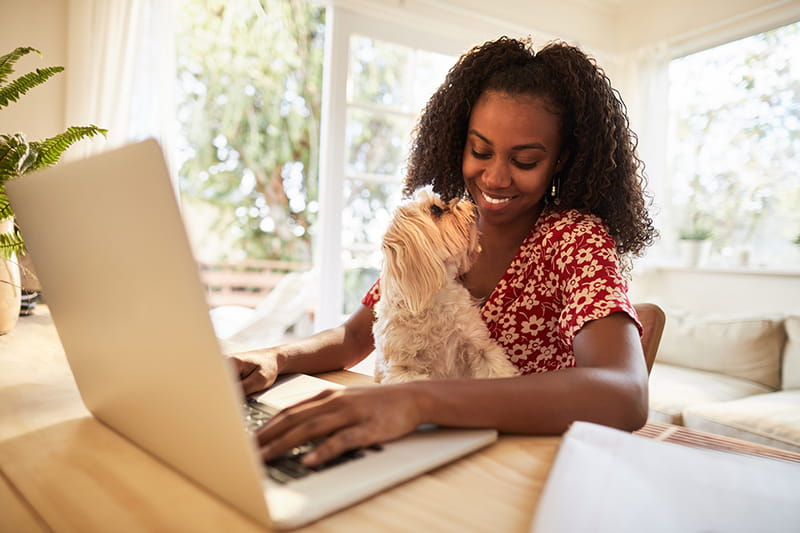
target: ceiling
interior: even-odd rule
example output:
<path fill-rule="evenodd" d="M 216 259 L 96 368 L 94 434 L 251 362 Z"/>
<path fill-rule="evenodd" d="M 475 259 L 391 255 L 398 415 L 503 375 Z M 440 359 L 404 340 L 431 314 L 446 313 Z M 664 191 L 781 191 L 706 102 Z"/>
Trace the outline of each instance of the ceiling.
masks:
<path fill-rule="evenodd" d="M 800 19 L 800 0 L 504 0 L 326 0 L 366 14 L 382 13 L 393 20 L 416 18 L 419 24 L 444 35 L 449 31 L 458 33 L 460 24 L 469 24 L 473 27 L 484 25 L 489 33 L 526 34 L 535 32 L 537 40 L 559 38 L 587 47 L 600 55 L 612 58 L 666 43 L 680 55 L 789 23 Z"/>

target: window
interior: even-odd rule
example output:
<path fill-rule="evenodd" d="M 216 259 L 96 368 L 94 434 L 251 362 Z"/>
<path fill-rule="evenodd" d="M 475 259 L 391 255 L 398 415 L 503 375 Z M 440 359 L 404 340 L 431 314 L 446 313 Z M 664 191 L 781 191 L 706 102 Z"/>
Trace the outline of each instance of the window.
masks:
<path fill-rule="evenodd" d="M 713 243 L 707 265 L 727 267 L 796 268 L 800 262 L 800 181 L 800 63 L 796 60 L 800 46 L 800 22 L 674 60 L 670 65 L 670 128 L 668 150 L 672 220 L 681 239 L 706 237 Z"/>
<path fill-rule="evenodd" d="M 380 243 L 393 211 L 401 199 L 404 166 L 407 156 L 410 134 L 419 113 L 454 61 L 453 57 L 354 34 L 350 38 L 346 114 L 346 158 L 343 184 L 342 237 L 342 264 L 344 276 L 344 311 L 347 315 L 355 310 L 364 294 L 377 277 L 381 263 Z"/>
<path fill-rule="evenodd" d="M 283 260 L 305 264 L 311 262 L 313 229 L 317 219 L 319 131 L 325 8 L 308 2 L 289 2 L 285 0 L 180 0 L 177 21 L 178 117 L 179 121 L 178 154 L 182 200 L 196 252 L 203 261 Z"/>
<path fill-rule="evenodd" d="M 334 4 L 327 7 L 326 32 L 325 92 L 321 126 L 319 217 L 315 239 L 314 263 L 319 269 L 319 304 L 315 318 L 315 330 L 339 325 L 343 317 L 357 308 L 363 295 L 380 272 L 380 241 L 396 204 L 400 201 L 405 161 L 411 134 L 417 115 L 455 61 L 455 57 L 475 41 L 475 35 L 465 31 L 458 35 L 447 35 L 443 32 L 433 33 L 417 28 L 411 18 L 400 20 L 355 13 Z"/>
<path fill-rule="evenodd" d="M 380 239 L 400 198 L 408 146 L 417 115 L 459 54 L 487 33 L 501 32 L 481 18 L 467 24 L 429 24 L 404 7 L 374 16 L 347 9 L 335 2 L 280 0 L 180 0 L 177 34 L 178 56 L 178 112 L 182 130 L 177 149 L 184 208 L 193 242 L 202 255 L 234 262 L 253 258 L 280 259 L 313 264 L 318 276 L 314 329 L 322 329 L 340 324 L 343 316 L 353 311 L 380 269 Z"/>

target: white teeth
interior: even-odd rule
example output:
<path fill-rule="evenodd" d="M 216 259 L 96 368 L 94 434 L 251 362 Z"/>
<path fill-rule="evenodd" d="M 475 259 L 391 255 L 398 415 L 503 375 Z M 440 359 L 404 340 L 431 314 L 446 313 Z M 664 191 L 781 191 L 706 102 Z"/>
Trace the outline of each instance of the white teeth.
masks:
<path fill-rule="evenodd" d="M 483 197 L 488 203 L 496 205 L 505 203 L 511 200 L 511 198 L 495 198 L 488 196 L 486 193 L 482 192 L 481 193 Z"/>

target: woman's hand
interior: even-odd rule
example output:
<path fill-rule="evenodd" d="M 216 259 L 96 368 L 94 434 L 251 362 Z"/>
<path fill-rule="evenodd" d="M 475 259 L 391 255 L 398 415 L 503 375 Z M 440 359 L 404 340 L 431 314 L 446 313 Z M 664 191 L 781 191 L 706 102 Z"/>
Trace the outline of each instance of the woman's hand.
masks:
<path fill-rule="evenodd" d="M 373 350 L 372 325 L 374 318 L 373 310 L 363 305 L 344 324 L 318 333 L 309 338 L 273 347 L 230 354 L 229 357 L 234 364 L 246 395 L 264 390 L 273 384 L 280 373 L 301 373 L 314 374 L 347 368 L 359 362 Z"/>
<path fill-rule="evenodd" d="M 247 395 L 264 390 L 274 383 L 280 371 L 278 361 L 278 357 L 275 351 L 267 350 L 255 350 L 241 353 L 229 354 L 228 357 L 234 364 L 245 394 Z"/>
<path fill-rule="evenodd" d="M 324 439 L 313 451 L 303 457 L 303 462 L 311 468 L 336 457 L 346 451 L 396 439 L 416 429 L 424 421 L 418 394 L 410 384 L 328 390 L 282 411 L 257 432 L 262 458 L 267 461 L 294 447 L 315 439 Z"/>

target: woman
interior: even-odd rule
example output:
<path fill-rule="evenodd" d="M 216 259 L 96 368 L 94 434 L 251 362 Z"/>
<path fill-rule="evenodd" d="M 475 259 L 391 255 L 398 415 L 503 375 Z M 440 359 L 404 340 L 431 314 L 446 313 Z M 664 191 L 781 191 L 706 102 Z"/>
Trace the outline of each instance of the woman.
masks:
<path fill-rule="evenodd" d="M 349 449 L 395 439 L 426 423 L 459 427 L 493 427 L 503 432 L 557 435 L 578 419 L 630 430 L 643 426 L 647 415 L 647 374 L 640 341 L 641 327 L 626 292 L 627 259 L 642 252 L 656 236 L 645 203 L 641 165 L 622 102 L 601 70 L 577 48 L 554 42 L 535 54 L 528 42 L 502 38 L 472 49 L 457 62 L 422 114 L 411 151 L 405 193 L 429 184 L 447 199 L 468 194 L 478 208 L 482 253 L 462 280 L 472 295 L 483 302 L 482 315 L 493 337 L 522 372 L 518 377 L 489 380 L 440 380 L 329 391 L 284 411 L 257 433 L 262 455 L 267 460 L 309 439 L 327 437 L 304 461 L 312 467 Z M 267 388 L 280 373 L 313 373 L 351 367 L 372 352 L 372 307 L 380 294 L 377 283 L 347 323 L 297 343 L 233 355 L 246 394 Z"/>

